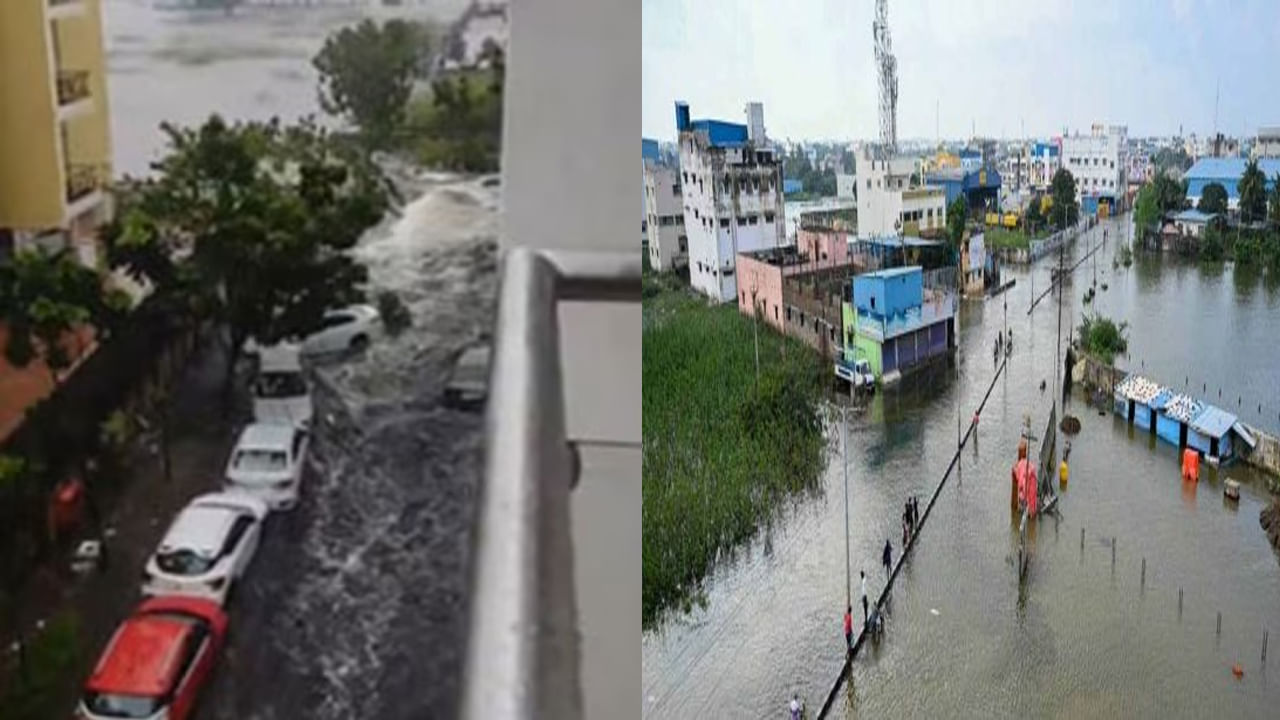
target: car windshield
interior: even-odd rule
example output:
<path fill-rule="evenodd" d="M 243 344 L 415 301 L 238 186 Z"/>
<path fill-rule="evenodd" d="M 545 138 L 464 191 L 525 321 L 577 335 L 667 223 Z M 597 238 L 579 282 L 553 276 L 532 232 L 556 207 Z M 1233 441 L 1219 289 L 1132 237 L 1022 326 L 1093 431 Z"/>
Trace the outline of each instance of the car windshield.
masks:
<path fill-rule="evenodd" d="M 155 714 L 161 708 L 161 702 L 159 698 L 148 696 L 107 693 L 90 692 L 84 693 L 83 700 L 86 709 L 93 714 L 98 716 L 116 718 L 146 718 Z"/>
<path fill-rule="evenodd" d="M 214 565 L 214 559 L 189 549 L 178 549 L 172 551 L 158 553 L 156 557 L 157 565 L 166 573 L 174 575 L 198 575 L 208 571 Z"/>
<path fill-rule="evenodd" d="M 288 466 L 286 453 L 282 450 L 254 449 L 244 449 L 237 452 L 233 464 L 234 469 L 250 472 L 278 472 L 287 470 Z"/>
<path fill-rule="evenodd" d="M 271 399 L 304 396 L 308 391 L 304 380 L 300 373 L 292 372 L 268 372 L 260 375 L 255 385 L 255 392 L 258 397 Z"/>

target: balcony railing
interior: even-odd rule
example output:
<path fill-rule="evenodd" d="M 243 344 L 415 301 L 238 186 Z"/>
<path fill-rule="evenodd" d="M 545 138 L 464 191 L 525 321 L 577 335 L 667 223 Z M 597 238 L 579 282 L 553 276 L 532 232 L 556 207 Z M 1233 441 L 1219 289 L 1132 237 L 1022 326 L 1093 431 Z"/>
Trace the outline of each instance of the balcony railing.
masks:
<path fill-rule="evenodd" d="M 48 6 L 52 8 L 63 6 L 72 5 L 80 2 L 83 0 L 48 0 Z"/>
<path fill-rule="evenodd" d="M 86 164 L 70 164 L 66 172 L 66 180 L 67 202 L 73 202 L 91 193 L 99 188 L 101 183 L 100 174 L 95 166 Z"/>
<path fill-rule="evenodd" d="M 70 71 L 58 71 L 57 76 L 57 88 L 58 100 L 61 105 L 66 105 L 88 97 L 90 93 L 89 72 L 84 70 L 72 70 Z"/>

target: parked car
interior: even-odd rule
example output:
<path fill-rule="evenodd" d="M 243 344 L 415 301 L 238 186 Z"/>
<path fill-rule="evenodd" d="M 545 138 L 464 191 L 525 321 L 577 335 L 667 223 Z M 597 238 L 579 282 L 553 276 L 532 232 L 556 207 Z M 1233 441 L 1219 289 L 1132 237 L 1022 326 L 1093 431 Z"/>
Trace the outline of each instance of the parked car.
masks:
<path fill-rule="evenodd" d="M 489 345 L 478 345 L 465 350 L 455 364 L 445 388 L 444 399 L 446 405 L 454 407 L 476 407 L 482 405 L 487 397 L 488 379 L 491 351 Z"/>
<path fill-rule="evenodd" d="M 174 595 L 202 597 L 224 604 L 233 583 L 238 581 L 250 563 L 258 547 L 263 522 L 270 510 L 262 499 L 242 493 L 211 493 L 194 498 L 175 518 L 157 549 L 148 561 L 143 576 L 142 593 L 149 596 Z"/>
<path fill-rule="evenodd" d="M 301 345 L 302 353 L 307 354 L 331 353 L 348 350 L 359 351 L 367 347 L 373 338 L 381 330 L 381 318 L 377 309 L 370 305 L 361 304 L 326 312 L 320 329 L 303 339 Z"/>
<path fill-rule="evenodd" d="M 85 685 L 77 711 L 81 720 L 113 720 L 143 718 L 150 720 L 185 720 L 191 716 L 197 694 L 208 678 L 224 641 L 228 622 L 224 611 L 213 601 L 184 597 L 162 597 L 145 600 L 118 628 L 108 643 Z"/>
<path fill-rule="evenodd" d="M 309 427 L 313 416 L 313 403 L 308 382 L 300 361 L 300 349 L 297 345 L 280 344 L 260 350 L 258 370 L 252 387 L 254 420 L 260 422 L 278 421 L 296 425 L 305 429 Z"/>
<path fill-rule="evenodd" d="M 295 426 L 279 423 L 253 423 L 243 428 L 230 457 L 225 473 L 227 491 L 244 492 L 263 499 L 272 510 L 291 510 L 297 503 L 309 440 L 307 431 Z"/>

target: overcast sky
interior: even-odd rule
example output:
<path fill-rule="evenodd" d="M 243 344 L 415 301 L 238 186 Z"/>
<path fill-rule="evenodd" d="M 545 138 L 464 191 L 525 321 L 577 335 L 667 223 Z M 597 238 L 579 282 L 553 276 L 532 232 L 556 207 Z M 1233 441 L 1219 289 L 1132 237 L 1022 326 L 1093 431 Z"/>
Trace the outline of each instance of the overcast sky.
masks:
<path fill-rule="evenodd" d="M 1188 133 L 1207 134 L 1214 128 L 1215 83 L 1220 85 L 1216 127 L 1228 135 L 1254 134 L 1259 125 L 1280 125 L 1280 2 L 1260 0 L 1221 2 L 1190 0 L 889 0 L 889 21 L 899 74 L 898 138 L 968 138 L 975 127 L 979 135 L 1005 137 L 1043 136 L 1084 129 L 1094 122 L 1128 125 L 1130 136 Z M 743 106 L 750 99 L 764 102 L 766 131 L 773 139 L 871 139 L 878 135 L 878 96 L 872 33 L 875 0 L 643 0 L 643 130 L 645 137 L 674 140 L 674 101 L 689 101 L 692 116 L 743 122 Z"/>

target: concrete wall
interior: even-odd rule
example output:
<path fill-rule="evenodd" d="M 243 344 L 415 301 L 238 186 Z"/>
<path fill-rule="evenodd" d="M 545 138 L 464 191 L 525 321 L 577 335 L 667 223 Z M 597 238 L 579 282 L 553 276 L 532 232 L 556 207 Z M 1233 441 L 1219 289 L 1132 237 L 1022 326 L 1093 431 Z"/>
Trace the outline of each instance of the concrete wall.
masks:
<path fill-rule="evenodd" d="M 647 233 L 651 266 L 661 271 L 669 270 L 678 265 L 682 266 L 687 263 L 687 238 L 685 234 L 683 207 L 677 169 L 645 162 L 644 181 Z"/>
<path fill-rule="evenodd" d="M 46 2 L 4 0 L 0 5 L 0 227 L 27 229 L 45 229 L 59 226 L 64 219 L 64 186 L 58 135 L 57 102 L 54 78 L 50 23 L 46 17 Z"/>
<path fill-rule="evenodd" d="M 1257 446 L 1251 450 L 1246 450 L 1240 455 L 1243 462 L 1263 470 L 1276 476 L 1280 476 L 1280 438 L 1263 432 L 1250 426 L 1250 429 L 1257 440 Z"/>
<path fill-rule="evenodd" d="M 807 230 L 802 228 L 797 231 L 797 246 L 800 254 L 808 256 L 813 262 L 804 266 L 807 268 L 820 268 L 847 264 L 849 260 L 848 233 L 834 230 Z"/>
<path fill-rule="evenodd" d="M 737 259 L 737 272 L 739 277 L 737 302 L 740 312 L 749 317 L 754 315 L 756 306 L 760 309 L 761 317 L 778 330 L 784 333 L 786 328 L 783 302 L 782 271 L 780 267 L 747 255 L 739 255 Z"/>

